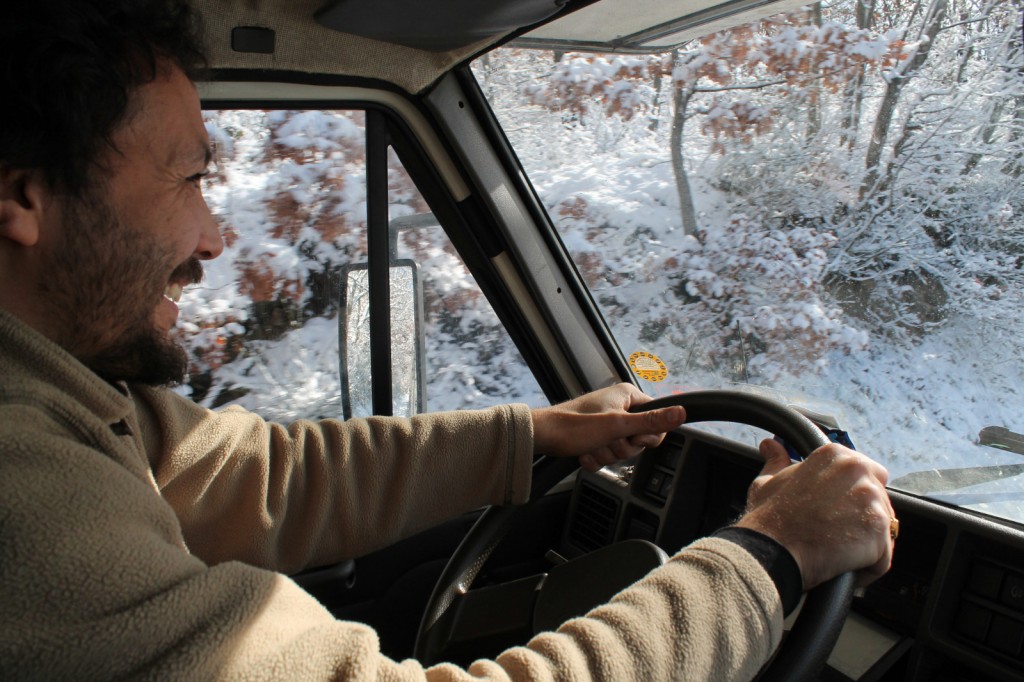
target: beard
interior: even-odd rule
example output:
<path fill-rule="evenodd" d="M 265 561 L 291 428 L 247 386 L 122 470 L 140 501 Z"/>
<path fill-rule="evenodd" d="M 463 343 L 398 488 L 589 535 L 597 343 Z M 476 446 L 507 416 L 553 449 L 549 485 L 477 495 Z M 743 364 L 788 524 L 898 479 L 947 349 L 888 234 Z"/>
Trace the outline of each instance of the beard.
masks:
<path fill-rule="evenodd" d="M 202 279 L 202 266 L 194 257 L 176 266 L 172 249 L 145 232 L 127 226 L 103 197 L 103 187 L 93 187 L 84 191 L 81 197 L 63 200 L 64 228 L 52 254 L 52 271 L 39 288 L 58 314 L 57 342 L 87 367 L 107 381 L 138 382 L 154 386 L 180 384 L 187 373 L 188 360 L 186 351 L 157 328 L 153 320 L 154 312 L 169 281 L 188 278 L 189 283 Z"/>

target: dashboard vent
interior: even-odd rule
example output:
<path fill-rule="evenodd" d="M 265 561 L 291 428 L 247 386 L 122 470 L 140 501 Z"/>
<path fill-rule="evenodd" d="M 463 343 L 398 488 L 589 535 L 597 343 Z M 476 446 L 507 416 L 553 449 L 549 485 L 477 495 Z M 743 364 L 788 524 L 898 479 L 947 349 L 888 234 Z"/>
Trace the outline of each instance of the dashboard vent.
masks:
<path fill-rule="evenodd" d="M 579 491 L 576 506 L 568 536 L 569 541 L 579 549 L 588 552 L 612 543 L 619 512 L 619 502 L 593 486 L 583 484 Z"/>

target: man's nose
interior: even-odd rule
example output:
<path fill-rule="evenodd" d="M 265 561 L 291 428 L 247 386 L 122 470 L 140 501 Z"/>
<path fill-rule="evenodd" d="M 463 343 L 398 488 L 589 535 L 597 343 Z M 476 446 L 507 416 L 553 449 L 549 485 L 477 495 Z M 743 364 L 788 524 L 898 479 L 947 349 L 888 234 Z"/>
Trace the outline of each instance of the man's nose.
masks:
<path fill-rule="evenodd" d="M 201 260 L 211 260 L 216 258 L 224 251 L 224 241 L 221 233 L 219 224 L 210 212 L 205 206 L 201 220 L 200 238 L 193 256 Z"/>

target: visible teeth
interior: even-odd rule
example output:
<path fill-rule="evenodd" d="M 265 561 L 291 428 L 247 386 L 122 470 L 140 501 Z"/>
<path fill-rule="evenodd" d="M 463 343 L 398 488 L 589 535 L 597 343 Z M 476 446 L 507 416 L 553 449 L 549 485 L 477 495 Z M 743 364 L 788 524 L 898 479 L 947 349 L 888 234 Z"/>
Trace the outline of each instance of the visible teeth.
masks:
<path fill-rule="evenodd" d="M 179 302 L 182 295 L 183 289 L 182 285 L 171 283 L 165 288 L 164 295 L 167 298 L 176 303 Z"/>

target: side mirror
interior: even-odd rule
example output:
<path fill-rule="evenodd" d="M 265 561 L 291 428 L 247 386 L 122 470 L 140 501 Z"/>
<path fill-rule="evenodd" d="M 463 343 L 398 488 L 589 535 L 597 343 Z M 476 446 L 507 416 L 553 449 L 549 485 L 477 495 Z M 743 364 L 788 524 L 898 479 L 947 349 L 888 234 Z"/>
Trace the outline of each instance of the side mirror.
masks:
<path fill-rule="evenodd" d="M 406 259 L 392 261 L 390 269 L 391 372 L 390 381 L 394 415 L 408 417 L 425 411 L 424 379 L 425 371 L 425 352 L 423 329 L 423 293 L 416 262 Z M 344 419 L 373 415 L 373 378 L 371 367 L 370 301 L 368 267 L 366 262 L 347 267 L 342 276 L 341 309 L 339 316 L 339 354 Z"/>

